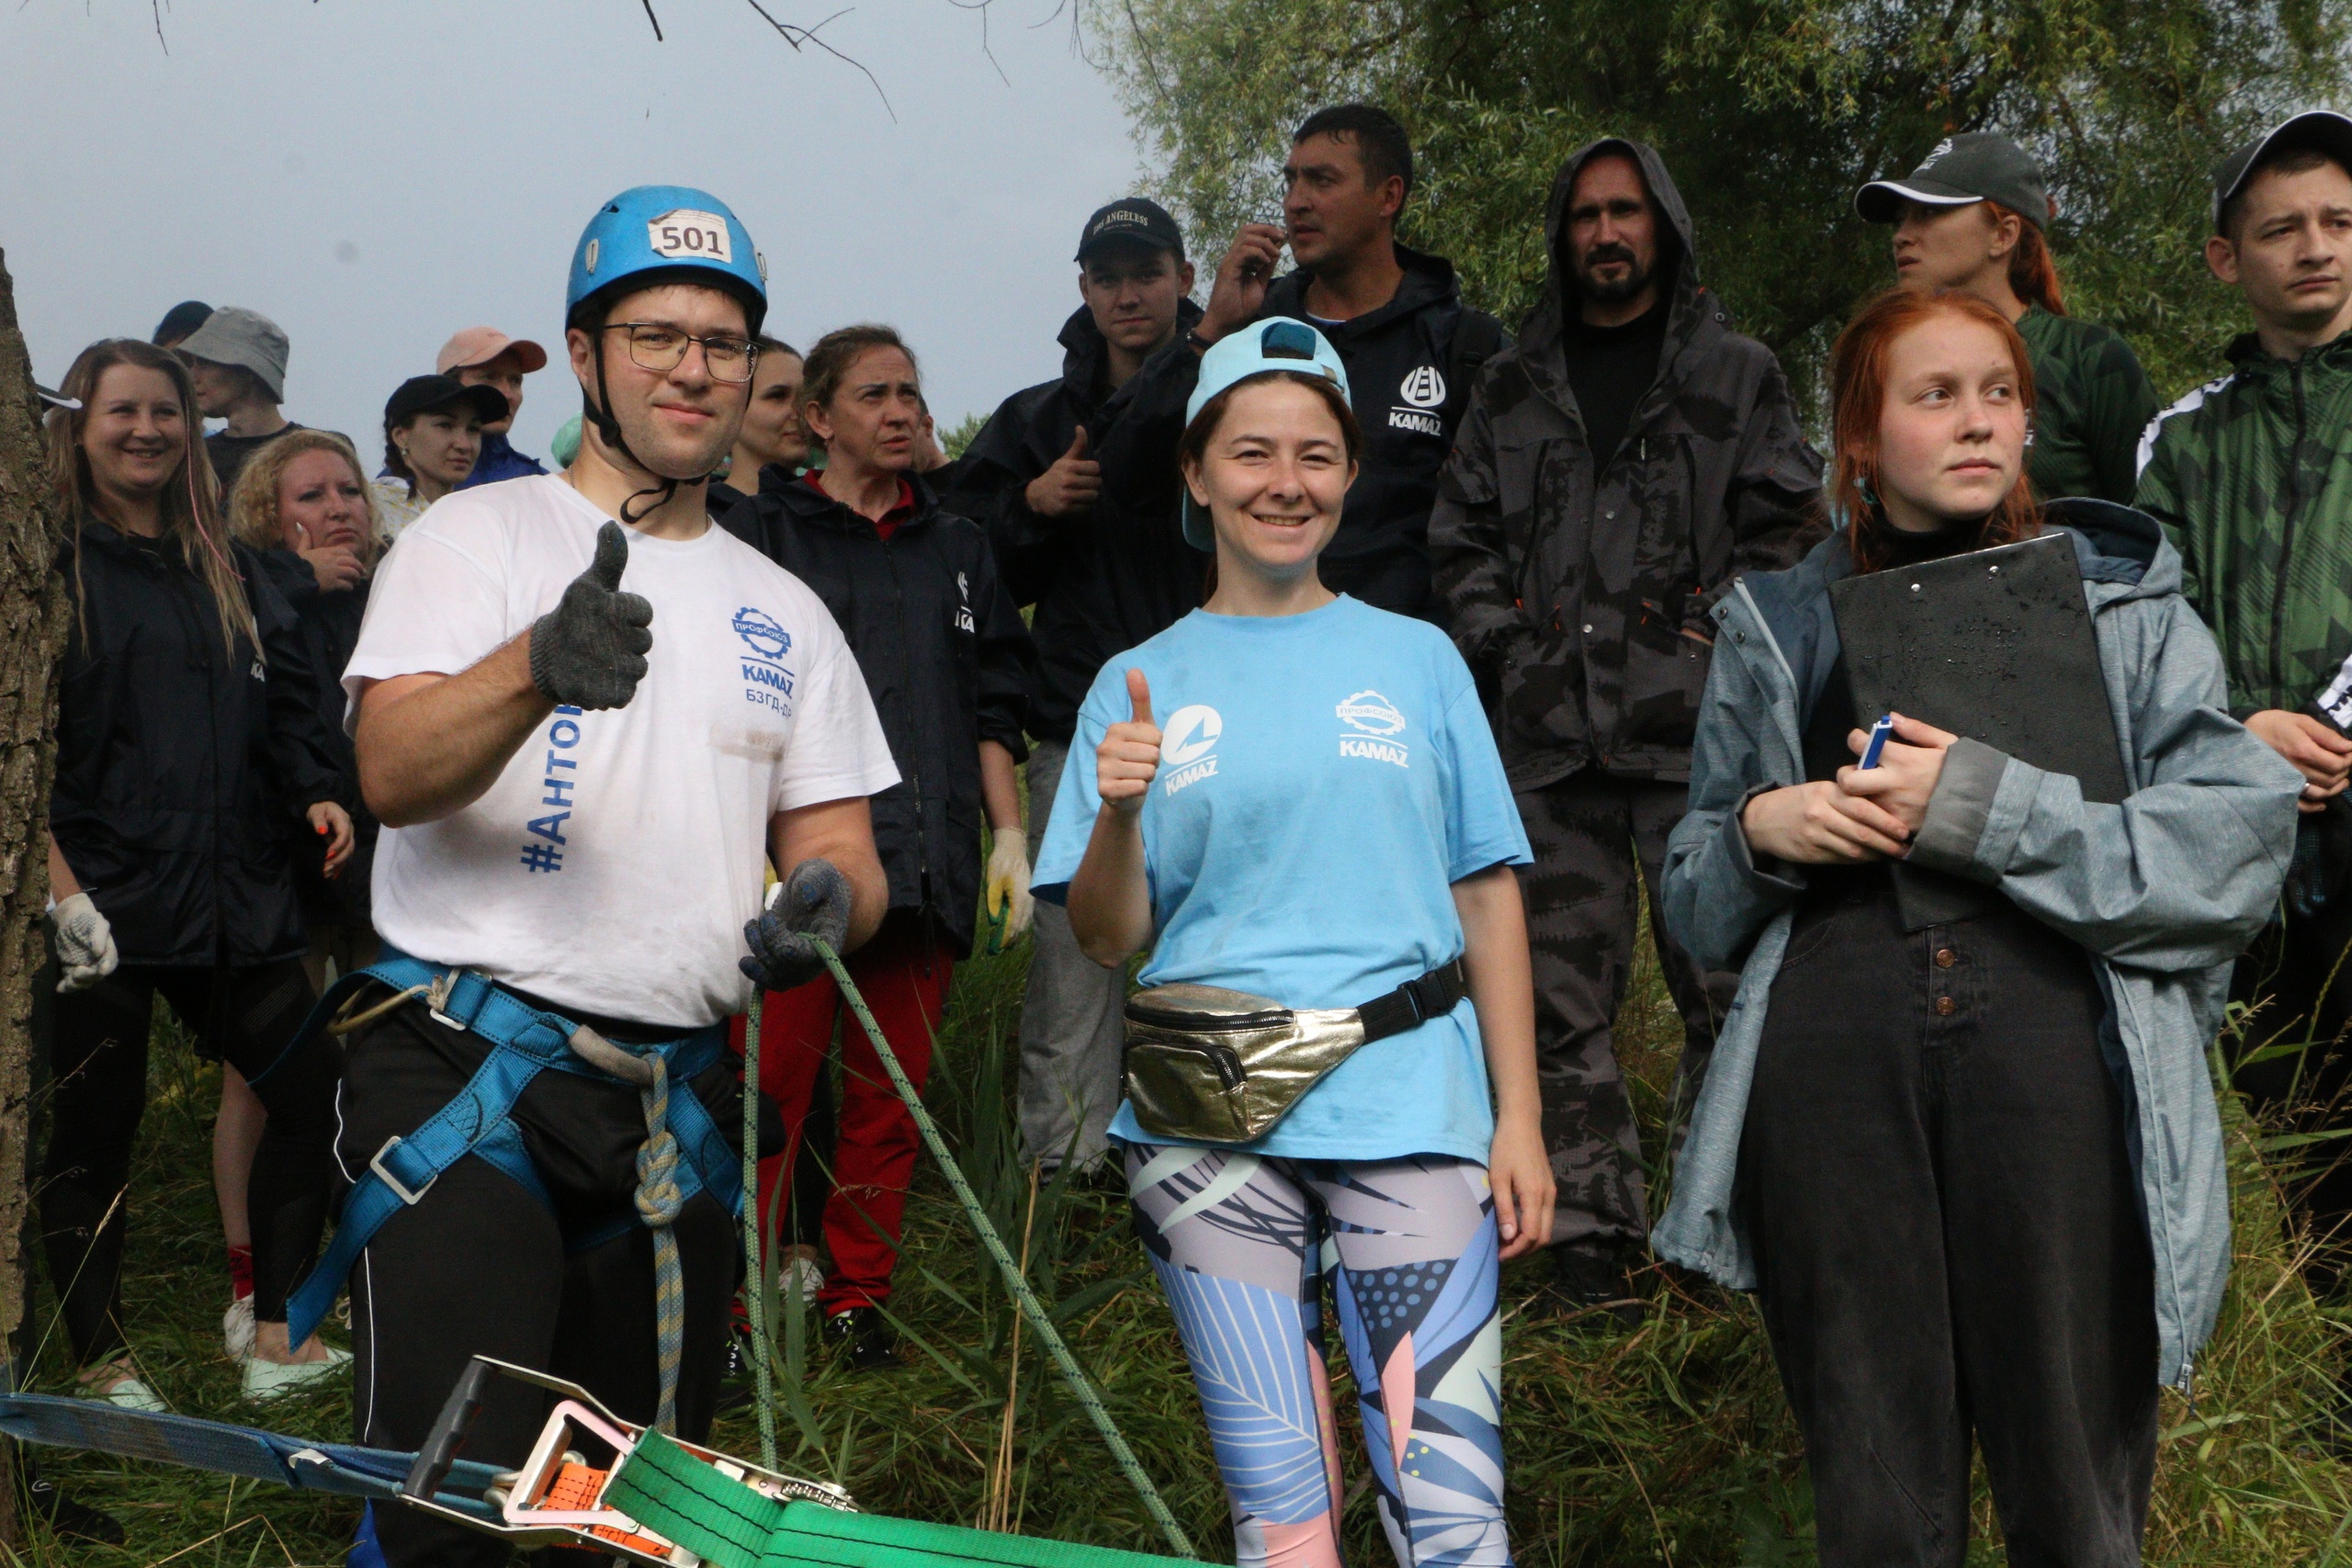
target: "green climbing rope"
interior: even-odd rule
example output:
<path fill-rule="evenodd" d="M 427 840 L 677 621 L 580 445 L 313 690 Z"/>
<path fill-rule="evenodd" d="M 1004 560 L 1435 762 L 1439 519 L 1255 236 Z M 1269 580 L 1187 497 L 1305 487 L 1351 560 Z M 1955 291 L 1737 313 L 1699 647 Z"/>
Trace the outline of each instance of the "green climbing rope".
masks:
<path fill-rule="evenodd" d="M 742 1083 L 742 1186 L 741 1220 L 746 1267 L 745 1304 L 752 1342 L 762 1466 L 773 1472 L 777 1464 L 775 1427 L 771 1387 L 773 1337 L 765 1314 L 765 1282 L 758 1197 L 758 1089 L 762 1021 L 761 989 L 755 986 L 747 1011 Z"/>
<path fill-rule="evenodd" d="M 1046 1348 L 1064 1382 L 1102 1437 L 1115 1461 L 1177 1556 L 1189 1559 L 1196 1556 L 1190 1541 L 1131 1450 L 985 1212 L 838 954 L 818 938 L 810 938 L 844 995 L 933 1156 L 938 1160 L 971 1225 L 1001 1271 L 1023 1315 Z"/>

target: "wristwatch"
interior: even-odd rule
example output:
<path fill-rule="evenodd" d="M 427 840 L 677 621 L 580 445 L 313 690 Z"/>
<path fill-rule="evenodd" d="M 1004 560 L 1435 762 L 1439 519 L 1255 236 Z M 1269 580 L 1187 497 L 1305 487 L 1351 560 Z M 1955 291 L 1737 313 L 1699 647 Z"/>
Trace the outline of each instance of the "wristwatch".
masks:
<path fill-rule="evenodd" d="M 1202 336 L 1196 328 L 1187 330 L 1184 340 L 1187 345 L 1197 354 L 1205 354 L 1213 345 L 1213 341 Z"/>

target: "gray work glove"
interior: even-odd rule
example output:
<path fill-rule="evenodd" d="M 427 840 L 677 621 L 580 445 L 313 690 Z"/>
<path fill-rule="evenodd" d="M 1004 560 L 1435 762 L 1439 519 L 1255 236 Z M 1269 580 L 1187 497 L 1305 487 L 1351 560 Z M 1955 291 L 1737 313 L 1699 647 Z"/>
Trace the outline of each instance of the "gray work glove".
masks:
<path fill-rule="evenodd" d="M 52 927 L 54 950 L 62 975 L 55 987 L 61 994 L 84 990 L 115 971 L 119 964 L 119 953 L 111 934 L 110 924 L 85 892 L 78 892 L 54 903 L 48 913 Z"/>
<path fill-rule="evenodd" d="M 825 964 L 808 939 L 816 935 L 838 953 L 848 932 L 854 896 L 848 879 L 829 861 L 814 857 L 797 864 L 780 886 L 769 909 L 744 928 L 750 953 L 739 961 L 741 972 L 771 992 L 790 990 L 827 972 Z"/>
<path fill-rule="evenodd" d="M 590 711 L 625 707 L 648 670 L 652 608 L 645 597 L 618 591 L 628 552 L 627 536 L 618 524 L 607 520 L 598 531 L 595 555 L 589 568 L 568 585 L 556 609 L 533 623 L 529 657 L 530 671 L 535 687 L 552 702 Z"/>

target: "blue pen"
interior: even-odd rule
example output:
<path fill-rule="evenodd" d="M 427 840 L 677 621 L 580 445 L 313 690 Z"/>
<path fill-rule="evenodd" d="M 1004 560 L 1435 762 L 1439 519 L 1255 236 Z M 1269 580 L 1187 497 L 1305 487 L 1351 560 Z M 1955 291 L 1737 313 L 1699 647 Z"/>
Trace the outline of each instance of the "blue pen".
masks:
<path fill-rule="evenodd" d="M 1866 747 L 1858 767 L 1862 770 L 1873 769 L 1878 765 L 1882 750 L 1893 728 L 1894 716 L 1891 713 L 1883 716 L 1875 722 L 1869 732 Z"/>

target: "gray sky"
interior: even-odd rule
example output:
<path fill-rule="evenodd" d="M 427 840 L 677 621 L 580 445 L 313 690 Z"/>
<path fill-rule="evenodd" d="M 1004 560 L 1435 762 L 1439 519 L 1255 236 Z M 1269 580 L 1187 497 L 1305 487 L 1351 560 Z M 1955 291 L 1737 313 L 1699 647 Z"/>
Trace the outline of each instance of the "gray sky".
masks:
<path fill-rule="evenodd" d="M 1002 79 L 981 50 L 981 19 L 947 0 L 863 0 L 823 36 L 874 71 L 898 118 L 855 70 L 819 52 L 796 53 L 741 0 L 654 0 L 668 41 L 657 44 L 638 0 L 186 0 L 164 9 L 164 52 L 147 0 L 10 0 L 0 7 L 0 238 L 38 377 L 52 382 L 94 338 L 149 334 L 167 307 L 187 297 L 260 310 L 288 332 L 288 417 L 347 432 L 377 461 L 383 400 L 457 329 L 483 321 L 548 346 L 556 362 L 526 381 L 516 445 L 537 457 L 579 398 L 560 358 L 561 289 L 572 243 L 597 204 L 622 187 L 648 182 L 702 186 L 733 206 L 768 260 L 772 330 L 802 347 L 825 329 L 865 319 L 898 324 L 922 360 L 929 399 L 944 426 L 1058 370 L 1055 331 L 1077 300 L 1072 251 L 1086 214 L 1131 187 L 1140 164 L 1107 84 L 1073 53 L 1068 16 L 1050 0 L 995 0 L 988 33 Z M 781 21 L 815 22 L 840 0 L 763 0 Z"/>

